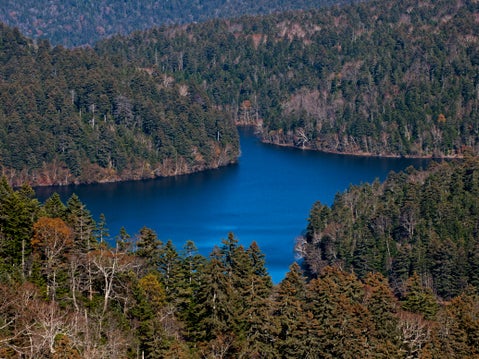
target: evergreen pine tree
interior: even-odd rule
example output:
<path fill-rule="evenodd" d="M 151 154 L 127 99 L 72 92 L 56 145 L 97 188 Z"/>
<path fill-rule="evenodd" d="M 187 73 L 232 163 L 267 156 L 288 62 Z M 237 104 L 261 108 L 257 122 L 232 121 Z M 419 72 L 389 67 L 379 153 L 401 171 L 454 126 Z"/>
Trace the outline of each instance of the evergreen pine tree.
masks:
<path fill-rule="evenodd" d="M 306 326 L 307 331 L 305 347 L 308 352 L 304 355 L 316 357 L 320 356 L 334 358 L 338 357 L 347 358 L 355 358 L 367 356 L 371 351 L 371 344 L 369 339 L 373 326 L 372 320 L 369 312 L 362 302 L 364 294 L 362 285 L 355 275 L 346 273 L 336 268 L 327 267 L 318 279 L 314 279 L 309 283 L 306 298 L 306 308 L 312 315 Z"/>
<path fill-rule="evenodd" d="M 364 280 L 364 291 L 365 289 L 364 303 L 371 314 L 372 321 L 374 324 L 374 328 L 372 332 L 372 352 L 375 358 L 388 358 L 391 353 L 398 352 L 399 349 L 398 344 L 399 333 L 398 332 L 398 320 L 397 316 L 398 306 L 397 300 L 391 290 L 385 277 L 379 273 L 369 273 Z"/>
<path fill-rule="evenodd" d="M 137 334 L 139 342 L 139 350 L 142 356 L 146 358 L 164 358 L 164 351 L 169 347 L 167 335 L 164 329 L 162 321 L 163 317 L 163 311 L 166 304 L 166 294 L 164 289 L 156 274 L 150 273 L 139 279 L 134 291 L 136 301 L 136 305 L 131 309 L 131 314 L 138 322 Z"/>
<path fill-rule="evenodd" d="M 168 240 L 164 247 L 162 248 L 159 254 L 158 270 L 161 275 L 162 281 L 164 285 L 167 296 L 170 300 L 176 297 L 177 291 L 177 286 L 179 283 L 179 278 L 181 270 L 181 262 L 178 254 L 171 240 Z"/>
<path fill-rule="evenodd" d="M 98 245 L 94 236 L 95 224 L 90 212 L 75 193 L 67 200 L 67 223 L 73 228 L 75 239 L 75 245 L 80 251 L 87 252 L 95 248 Z"/>
<path fill-rule="evenodd" d="M 55 192 L 46 200 L 43 206 L 43 210 L 45 211 L 45 215 L 52 218 L 60 218 L 64 220 L 66 220 L 67 208 L 63 202 L 61 200 L 60 195 L 56 192 Z"/>
<path fill-rule="evenodd" d="M 207 348 L 211 342 L 219 338 L 232 338 L 233 334 L 231 328 L 234 324 L 234 320 L 231 301 L 233 289 L 231 278 L 225 265 L 220 249 L 214 248 L 209 258 L 208 262 L 201 273 L 201 285 L 195 297 L 195 311 L 189 319 L 190 334 L 194 341 Z"/>
<path fill-rule="evenodd" d="M 140 230 L 136 244 L 136 255 L 144 261 L 145 270 L 146 272 L 153 271 L 151 272 L 158 271 L 159 267 L 160 257 L 161 252 L 163 243 L 159 239 L 156 233 L 151 229 L 143 226 Z"/>
<path fill-rule="evenodd" d="M 197 292 L 199 291 L 201 283 L 201 277 L 200 275 L 206 264 L 206 259 L 198 253 L 198 250 L 193 241 L 187 241 L 181 254 L 179 272 L 177 277 L 175 301 L 178 312 L 178 317 L 185 321 L 193 313 L 196 311 L 194 298 Z"/>
<path fill-rule="evenodd" d="M 243 299 L 243 305 L 242 309 L 238 311 L 239 316 L 238 319 L 244 323 L 238 326 L 242 328 L 240 335 L 244 338 L 244 352 L 247 356 L 252 358 L 271 357 L 272 351 L 270 340 L 271 338 L 268 332 L 265 323 L 265 319 L 269 321 L 272 302 L 270 297 L 272 290 L 272 282 L 270 277 L 267 272 L 265 265 L 265 256 L 260 250 L 256 242 L 253 242 L 245 252 L 247 259 L 244 270 L 242 272 L 246 274 L 242 281 L 243 286 L 239 288 L 235 287 L 240 295 Z"/>
<path fill-rule="evenodd" d="M 10 271 L 14 275 L 19 274 L 24 277 L 27 273 L 27 257 L 31 252 L 31 248 L 30 241 L 33 229 L 33 224 L 37 219 L 40 208 L 40 204 L 36 198 L 32 189 L 27 185 L 22 186 L 19 190 L 13 190 L 8 184 L 3 176 L 0 186 L 0 254 L 6 270 Z"/>
<path fill-rule="evenodd" d="M 108 240 L 109 238 L 109 232 L 107 226 L 106 218 L 104 214 L 102 213 L 101 213 L 99 218 L 99 222 L 97 223 L 96 230 L 96 238 L 98 243 L 103 243 L 103 242 Z"/>
<path fill-rule="evenodd" d="M 433 319 L 438 309 L 438 304 L 436 299 L 432 291 L 428 288 L 423 285 L 420 277 L 416 271 L 411 278 L 410 277 L 406 283 L 406 292 L 404 300 L 402 301 L 402 305 L 403 309 L 407 310 L 413 313 L 418 313 L 423 315 L 427 319 Z"/>
<path fill-rule="evenodd" d="M 306 345 L 307 336 L 309 335 L 307 330 L 309 326 L 308 322 L 309 318 L 305 310 L 306 283 L 306 279 L 297 263 L 293 263 L 285 277 L 275 289 L 274 298 L 273 311 L 270 323 L 270 329 L 274 335 L 274 346 L 279 357 L 284 358 L 289 358 L 306 357 L 307 350 Z"/>

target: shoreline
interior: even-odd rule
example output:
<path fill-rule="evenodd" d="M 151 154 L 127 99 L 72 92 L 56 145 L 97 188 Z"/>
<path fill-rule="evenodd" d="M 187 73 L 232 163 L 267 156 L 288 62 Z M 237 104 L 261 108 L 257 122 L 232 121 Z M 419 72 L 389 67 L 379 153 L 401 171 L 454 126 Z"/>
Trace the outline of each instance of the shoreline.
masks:
<path fill-rule="evenodd" d="M 231 160 L 227 163 L 210 166 L 206 166 L 200 169 L 184 169 L 170 173 L 162 173 L 155 171 L 140 171 L 143 173 L 113 174 L 103 173 L 103 178 L 100 173 L 99 177 L 87 180 L 82 179 L 83 175 L 76 178 L 65 172 L 60 175 L 56 174 L 52 176 L 41 169 L 31 170 L 25 169 L 19 173 L 2 167 L 2 174 L 12 186 L 18 187 L 27 182 L 32 188 L 41 187 L 62 187 L 80 185 L 115 183 L 177 177 L 212 170 L 231 165 L 237 164 L 241 154 L 239 153 L 235 160 Z M 269 141 L 262 137 L 257 124 L 236 123 L 236 127 L 250 128 L 254 129 L 254 135 L 262 143 L 269 145 L 305 151 L 312 151 L 340 156 L 363 157 L 391 159 L 420 159 L 437 161 L 444 160 L 464 159 L 464 155 L 435 156 L 433 155 L 406 155 L 384 154 L 376 154 L 369 152 L 345 152 L 341 151 L 315 148 L 311 146 L 297 146 L 292 143 L 280 143 Z M 60 169 L 61 172 L 66 169 Z"/>
<path fill-rule="evenodd" d="M 301 147 L 297 146 L 292 143 L 279 143 L 266 140 L 262 135 L 262 121 L 255 123 L 247 123 L 240 121 L 236 121 L 236 127 L 254 128 L 254 134 L 262 143 L 281 147 L 292 148 L 307 151 L 313 151 L 330 154 L 359 157 L 388 158 L 421 159 L 437 160 L 448 159 L 463 159 L 464 155 L 461 154 L 436 156 L 432 155 L 406 155 L 384 154 L 375 154 L 371 152 L 347 152 L 332 150 L 314 148 L 311 146 L 305 146 Z"/>
<path fill-rule="evenodd" d="M 281 143 L 277 143 L 265 140 L 259 137 L 262 143 L 280 147 L 292 148 L 300 150 L 309 151 L 313 151 L 330 154 L 349 156 L 360 157 L 387 158 L 394 158 L 401 159 L 399 158 L 412 159 L 428 159 L 432 160 L 453 159 L 463 159 L 464 155 L 443 156 L 423 155 L 424 156 L 416 155 L 400 155 L 386 154 L 382 155 L 378 154 L 374 154 L 370 152 L 346 152 L 330 150 L 312 148 L 311 146 L 301 147 L 296 146 L 293 144 Z"/>

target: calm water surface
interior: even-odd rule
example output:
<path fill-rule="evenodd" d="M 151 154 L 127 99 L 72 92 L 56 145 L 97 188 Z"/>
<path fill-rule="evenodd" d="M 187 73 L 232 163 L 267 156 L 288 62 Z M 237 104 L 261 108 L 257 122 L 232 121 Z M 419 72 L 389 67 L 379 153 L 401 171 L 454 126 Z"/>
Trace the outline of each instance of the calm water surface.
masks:
<path fill-rule="evenodd" d="M 193 240 L 203 255 L 207 256 L 215 245 L 221 245 L 221 240 L 227 237 L 228 232 L 233 232 L 242 245 L 249 246 L 252 241 L 256 241 L 266 256 L 268 270 L 275 283 L 281 281 L 294 259 L 293 247 L 295 238 L 305 229 L 310 208 L 317 199 L 326 204 L 332 204 L 335 194 L 346 189 L 349 185 L 372 181 L 377 178 L 383 180 L 390 171 L 399 171 L 410 165 L 417 167 L 425 166 L 426 162 L 421 160 L 401 159 L 367 158 L 326 154 L 261 144 L 248 129 L 240 129 L 242 154 L 238 164 L 207 172 L 173 178 L 110 184 L 104 184 L 41 188 L 35 190 L 42 201 L 57 191 L 65 202 L 75 192 L 97 220 L 101 213 L 105 214 L 110 234 L 113 238 L 123 226 L 132 237 L 144 226 L 154 229 L 163 242 L 171 239 L 179 251 L 187 240 Z"/>

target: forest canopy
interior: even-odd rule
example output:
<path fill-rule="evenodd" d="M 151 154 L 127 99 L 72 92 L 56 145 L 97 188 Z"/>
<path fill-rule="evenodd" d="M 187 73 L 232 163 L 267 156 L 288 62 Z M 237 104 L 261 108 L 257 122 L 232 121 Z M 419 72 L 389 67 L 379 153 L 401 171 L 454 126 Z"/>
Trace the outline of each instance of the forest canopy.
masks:
<path fill-rule="evenodd" d="M 313 265 L 322 255 L 307 258 L 306 273 L 294 262 L 281 283 L 273 285 L 265 264 L 265 257 L 255 241 L 245 248 L 231 232 L 205 257 L 199 254 L 194 243 L 189 241 L 179 250 L 169 241 L 163 242 L 153 230 L 144 227 L 131 236 L 122 228 L 118 234 L 109 234 L 107 219 L 103 216 L 95 220 L 77 195 L 72 195 L 65 204 L 56 193 L 41 204 L 27 184 L 16 190 L 12 189 L 4 177 L 0 182 L 0 352 L 2 358 L 54 359 L 59 358 L 105 359 L 110 358 L 268 358 L 326 357 L 341 358 L 408 358 L 415 357 L 452 358 L 469 358 L 479 355 L 479 298 L 477 286 L 477 201 L 470 202 L 478 187 L 478 163 L 437 164 L 426 171 L 394 174 L 383 184 L 366 185 L 340 194 L 330 210 L 317 204 L 311 215 L 309 231 L 319 241 L 310 244 L 324 249 L 326 254 L 336 256 L 337 260 Z M 443 200 L 430 204 L 438 208 L 419 209 L 412 237 L 408 237 L 406 226 L 414 221 L 400 223 L 390 229 L 386 224 L 401 221 L 402 215 L 394 213 L 413 188 L 420 192 L 427 191 L 441 196 Z M 351 262 L 345 254 L 351 242 L 347 230 L 353 225 L 356 232 L 357 247 Z M 445 208 L 457 210 L 469 224 L 463 225 L 452 218 L 451 223 L 444 223 Z M 363 225 L 367 217 L 363 209 L 373 204 L 379 208 L 369 227 Z M 399 204 L 391 206 L 392 215 L 378 212 L 382 204 L 391 204 L 395 199 Z M 397 272 L 380 269 L 380 262 L 392 263 Z M 384 253 L 383 242 L 390 243 L 392 262 Z M 451 226 L 459 232 L 455 237 L 447 238 Z M 457 188 L 455 195 L 465 200 L 463 205 L 449 193 Z M 351 211 L 359 216 L 352 224 L 348 216 Z M 433 186 L 432 177 L 446 180 Z M 359 208 L 358 197 L 369 200 Z M 333 228 L 338 228 L 336 239 L 332 240 Z M 343 229 L 334 220 L 346 222 Z M 399 266 L 394 266 L 396 258 L 402 258 Z M 424 232 L 432 235 L 419 241 Z M 398 254 L 405 247 L 409 252 Z"/>
<path fill-rule="evenodd" d="M 80 358 L 314 358 L 471 358 L 479 356 L 479 252 L 478 65 L 477 54 L 479 7 L 476 1 L 405 1 L 369 1 L 357 5 L 158 28 L 101 41 L 93 47 L 70 49 L 22 36 L 19 30 L 0 24 L 0 155 L 3 174 L 0 185 L 0 357 L 37 359 Z M 326 151 L 385 156 L 464 157 L 460 160 L 433 163 L 428 169 L 391 173 L 385 182 L 353 186 L 337 196 L 331 207 L 318 202 L 313 205 L 304 237 L 299 238 L 296 249 L 303 261 L 292 264 L 284 279 L 274 286 L 265 265 L 265 258 L 256 241 L 245 248 L 231 232 L 204 258 L 190 240 L 179 250 L 146 226 L 132 236 L 123 229 L 117 234 L 110 234 L 105 216 L 95 219 L 75 194 L 64 203 L 56 193 L 41 204 L 30 185 L 10 186 L 24 181 L 40 184 L 122 180 L 186 173 L 233 163 L 240 152 L 235 124 L 253 124 L 264 141 Z"/>
<path fill-rule="evenodd" d="M 415 273 L 439 298 L 448 299 L 461 293 L 469 285 L 478 286 L 479 214 L 479 161 L 477 157 L 468 156 L 463 162 L 432 162 L 427 171 L 419 171 L 411 167 L 405 173 L 391 173 L 383 183 L 377 182 L 350 187 L 346 192 L 337 195 L 331 208 L 317 201 L 311 209 L 306 235 L 298 241 L 296 249 L 304 259 L 304 268 L 313 278 L 324 266 L 339 265 L 345 270 L 352 271 L 362 278 L 373 272 L 379 272 L 386 276 L 395 292 L 401 295 L 405 293 L 407 280 Z"/>
<path fill-rule="evenodd" d="M 87 45 L 92 45 L 100 39 L 119 34 L 128 34 L 136 30 L 147 29 L 156 26 L 200 22 L 214 18 L 228 18 L 237 17 L 247 14 L 266 14 L 288 10 L 316 8 L 336 4 L 348 3 L 348 0 L 297 0 L 293 1 L 281 0 L 235 0 L 231 1 L 209 0 L 196 1 L 192 0 L 169 0 L 165 1 L 151 0 L 132 1 L 112 0 L 79 1 L 75 0 L 24 0 L 20 1 L 10 0 L 3 0 L 0 9 L 0 21 L 17 28 L 27 36 L 36 39 L 49 39 L 52 44 L 68 47 Z"/>
<path fill-rule="evenodd" d="M 203 86 L 216 104 L 230 113 L 238 122 L 256 124 L 263 141 L 339 153 L 384 156 L 450 157 L 462 156 L 466 147 L 479 154 L 478 84 L 479 64 L 478 60 L 479 6 L 475 1 L 407 1 L 368 1 L 346 6 L 206 22 L 173 27 L 162 27 L 135 33 L 127 37 L 117 36 L 97 43 L 96 50 L 118 64 L 130 62 L 146 67 L 153 66 L 172 74 L 175 78 L 193 81 Z"/>
<path fill-rule="evenodd" d="M 5 172 L 18 184 L 28 179 L 33 184 L 45 184 L 134 179 L 186 173 L 220 166 L 236 161 L 239 145 L 235 124 L 254 125 L 261 140 L 271 143 L 344 154 L 383 156 L 434 157 L 462 157 L 466 151 L 479 154 L 478 82 L 479 64 L 477 57 L 479 5 L 473 1 L 453 3 L 444 0 L 431 3 L 408 0 L 393 2 L 371 1 L 350 5 L 224 20 L 217 19 L 198 24 L 158 27 L 124 36 L 119 35 L 100 41 L 92 48 L 67 49 L 23 37 L 18 30 L 2 25 L 2 128 L 2 164 Z"/>
<path fill-rule="evenodd" d="M 10 182 L 17 185 L 27 181 L 33 185 L 101 182 L 158 177 L 189 173 L 210 168 L 215 168 L 235 162 L 239 152 L 239 143 L 237 131 L 232 120 L 216 109 L 210 98 L 201 87 L 173 79 L 168 75 L 152 68 L 142 68 L 126 64 L 120 67 L 114 66 L 90 48 L 70 50 L 60 47 L 53 47 L 45 40 L 36 43 L 22 36 L 19 31 L 0 24 L 0 155 L 0 165 L 4 174 L 8 175 Z"/>

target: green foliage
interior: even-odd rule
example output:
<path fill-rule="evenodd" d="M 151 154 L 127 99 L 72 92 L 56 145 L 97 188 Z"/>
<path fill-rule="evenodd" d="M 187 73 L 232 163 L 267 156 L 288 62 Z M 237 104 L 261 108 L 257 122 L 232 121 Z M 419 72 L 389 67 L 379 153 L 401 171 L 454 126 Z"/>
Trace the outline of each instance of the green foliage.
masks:
<path fill-rule="evenodd" d="M 156 233 L 152 230 L 146 227 L 140 228 L 138 239 L 136 242 L 136 255 L 140 258 L 144 259 L 146 268 L 146 271 L 153 271 L 158 269 L 160 257 L 160 253 L 162 244 L 161 240 L 159 240 Z"/>
<path fill-rule="evenodd" d="M 454 6 L 445 1 L 435 2 L 419 15 L 409 10 L 418 6 L 411 0 L 389 4 L 379 1 L 361 2 L 355 5 L 226 20 L 216 20 L 198 24 L 155 28 L 125 36 L 117 36 L 98 42 L 94 48 L 67 50 L 60 47 L 52 48 L 47 41 L 40 41 L 37 46 L 14 30 L 2 25 L 3 60 L 1 64 L 5 79 L 0 88 L 2 110 L 0 138 L 3 166 L 20 184 L 24 179 L 35 180 L 38 184 L 107 181 L 181 174 L 221 166 L 235 161 L 239 152 L 235 123 L 256 125 L 262 141 L 332 152 L 386 156 L 457 157 L 467 152 L 478 153 L 477 83 L 474 79 L 479 65 L 473 43 L 476 36 L 474 29 L 477 8 L 464 3 Z M 358 243 L 358 258 L 362 258 L 370 244 Z M 384 258 L 375 256 L 376 264 L 363 270 L 377 270 Z M 371 257 L 358 260 L 371 262 Z"/>
<path fill-rule="evenodd" d="M 52 48 L 46 39 L 37 45 L 1 23 L 0 37 L 2 56 L 0 71 L 4 76 L 0 88 L 0 151 L 2 155 L 0 164 L 12 183 L 18 185 L 26 181 L 36 185 L 102 182 L 183 174 L 229 164 L 235 161 L 238 154 L 238 134 L 232 122 L 214 106 L 206 93 L 198 86 L 175 80 L 168 75 L 150 67 L 144 68 L 129 64 L 118 68 L 90 48 L 67 50 L 61 47 Z"/>
<path fill-rule="evenodd" d="M 186 243 L 184 250 L 177 252 L 170 241 L 164 245 L 150 228 L 141 228 L 134 246 L 124 230 L 120 235 L 123 244 L 110 248 L 108 236 L 98 236 L 89 211 L 76 196 L 72 196 L 64 208 L 56 195 L 39 205 L 28 186 L 14 190 L 3 180 L 0 187 L 2 206 L 9 197 L 42 215 L 36 222 L 18 222 L 24 228 L 14 233 L 30 233 L 28 240 L 34 250 L 23 254 L 27 270 L 12 272 L 12 264 L 19 259 L 17 254 L 4 251 L 5 258 L 0 271 L 0 353 L 5 359 L 21 355 L 42 358 L 85 357 L 91 352 L 100 357 L 190 358 L 213 357 L 284 358 L 313 357 L 335 358 L 473 357 L 477 354 L 479 331 L 477 289 L 470 286 L 447 302 L 439 302 L 429 287 L 430 276 L 414 274 L 406 280 L 402 294 L 396 297 L 385 276 L 379 273 L 367 273 L 362 279 L 339 267 L 319 266 L 314 279 L 308 280 L 297 263 L 293 263 L 282 282 L 273 286 L 265 266 L 265 257 L 255 242 L 245 248 L 231 232 L 207 259 L 198 254 L 193 242 Z M 365 189 L 353 188 L 357 202 L 338 196 L 336 205 L 330 211 L 318 204 L 313 207 L 321 218 L 315 232 L 316 239 L 330 226 L 330 216 L 347 213 L 356 215 L 355 224 L 363 217 L 362 212 L 351 207 L 365 199 L 359 194 L 374 193 L 401 207 L 401 202 L 392 200 L 393 193 L 408 201 L 410 195 L 401 186 L 413 186 L 416 194 L 422 189 L 412 185 L 410 177 L 395 174 L 383 185 L 375 184 Z M 467 169 L 476 162 L 432 166 L 433 174 L 442 178 L 441 173 L 448 173 L 458 182 L 457 173 L 464 173 L 467 188 L 475 188 L 475 175 Z M 411 170 L 408 175 L 427 183 L 427 174 Z M 383 220 L 371 226 L 377 233 L 387 233 L 387 228 L 378 229 L 379 224 L 396 223 Z M 397 231 L 406 238 L 427 230 Z M 59 208 L 67 220 L 43 215 L 57 213 Z M 4 219 L 8 209 L 16 210 L 22 206 L 1 207 Z M 369 205 L 385 209 L 369 198 Z M 465 193 L 459 196 L 463 200 L 469 197 Z M 100 220 L 103 228 L 106 220 L 103 216 Z M 441 181 L 441 187 L 447 187 L 447 182 Z M 401 214 L 390 207 L 391 213 Z M 427 250 L 426 240 L 421 244 Z M 436 216 L 430 213 L 428 220 Z"/>
<path fill-rule="evenodd" d="M 306 351 L 305 344 L 308 335 L 307 328 L 307 324 L 310 319 L 304 307 L 306 292 L 306 279 L 303 275 L 299 266 L 295 263 L 290 266 L 289 271 L 275 290 L 275 295 L 272 313 L 271 328 L 269 329 L 272 338 L 278 338 L 278 344 L 274 346 L 282 358 L 294 358 Z"/>
<path fill-rule="evenodd" d="M 471 2 L 451 3 L 442 0 L 422 7 L 410 0 L 400 2 L 363 2 L 350 6 L 153 29 L 103 41 L 94 48 L 63 49 L 40 39 L 35 44 L 16 31 L 1 24 L 0 145 L 2 168 L 17 185 L 27 178 L 41 184 L 142 178 L 191 172 L 231 163 L 238 154 L 238 137 L 233 123 L 256 124 L 264 141 L 345 153 L 424 156 L 465 156 L 463 161 L 434 163 L 425 171 L 409 169 L 404 173 L 391 174 L 385 182 L 353 186 L 337 196 L 331 208 L 317 202 L 311 209 L 306 235 L 297 245 L 305 272 L 295 263 L 282 282 L 273 287 L 257 243 L 244 247 L 232 233 L 205 259 L 189 241 L 179 253 L 170 241 L 164 245 L 153 231 L 144 227 L 133 238 L 122 228 L 113 249 L 103 216 L 97 224 L 79 198 L 73 194 L 65 206 L 55 194 L 41 206 L 29 185 L 14 190 L 4 177 L 0 183 L 0 357 L 148 357 L 349 358 L 458 357 L 467 358 L 479 355 L 478 289 L 479 279 L 479 163 L 477 157 L 477 53 L 475 49 L 477 8 Z M 119 12 L 112 2 L 111 16 Z M 7 16 L 22 16 L 12 11 Z"/>
<path fill-rule="evenodd" d="M 462 155 L 468 148 L 478 154 L 478 118 L 474 109 L 478 106 L 476 73 L 479 65 L 473 43 L 476 39 L 475 22 L 478 9 L 465 3 L 454 5 L 446 1 L 437 1 L 421 10 L 420 17 L 412 10 L 418 6 L 414 0 L 389 2 L 370 1 L 339 7 L 206 22 L 174 27 L 162 27 L 99 41 L 94 48 L 118 65 L 133 61 L 138 66 L 156 68 L 179 80 L 188 80 L 201 86 L 213 101 L 239 123 L 256 125 L 263 141 L 331 152 L 386 156 L 453 157 Z"/>
<path fill-rule="evenodd" d="M 10 272 L 14 277 L 18 275 L 24 275 L 27 270 L 27 258 L 31 252 L 31 247 L 30 240 L 33 233 L 33 224 L 36 220 L 39 212 L 40 206 L 39 202 L 34 196 L 34 192 L 29 186 L 25 185 L 18 190 L 14 190 L 9 186 L 6 178 L 2 177 L 0 185 L 0 255 L 1 259 L 0 262 L 3 269 L 3 274 Z"/>
<path fill-rule="evenodd" d="M 432 319 L 435 315 L 438 309 L 438 305 L 434 295 L 431 290 L 426 287 L 422 286 L 421 280 L 418 274 L 414 272 L 414 275 L 410 278 L 406 284 L 406 292 L 405 297 L 402 303 L 402 307 L 410 312 L 423 314 L 426 319 Z"/>
<path fill-rule="evenodd" d="M 0 10 L 0 20 L 20 29 L 31 37 L 38 38 L 48 37 L 53 43 L 65 46 L 93 45 L 98 39 L 121 33 L 126 34 L 138 30 L 154 27 L 165 24 L 172 24 L 198 22 L 217 17 L 224 18 L 237 17 L 246 14 L 254 14 L 269 13 L 293 9 L 303 9 L 321 7 L 327 5 L 340 3 L 337 1 L 325 0 L 319 1 L 303 0 L 291 2 L 282 0 L 266 1 L 257 1 L 245 0 L 230 2 L 211 0 L 199 2 L 187 0 L 171 0 L 167 2 L 145 1 L 134 3 L 119 1 L 107 1 L 103 0 L 96 2 L 86 1 L 80 2 L 66 1 L 53 7 L 49 6 L 48 2 L 40 1 L 24 1 L 20 3 L 7 0 Z"/>
<path fill-rule="evenodd" d="M 89 251 L 96 247 L 97 242 L 94 236 L 95 222 L 92 217 L 90 212 L 75 193 L 68 199 L 67 203 L 66 220 L 73 230 L 74 235 L 75 245 L 80 251 Z"/>
<path fill-rule="evenodd" d="M 215 249 L 211 254 L 208 262 L 202 274 L 201 282 L 201 286 L 195 297 L 195 312 L 191 313 L 194 318 L 190 318 L 190 322 L 194 324 L 193 338 L 199 342 L 206 343 L 216 338 L 232 334 L 230 328 L 233 323 L 233 309 L 230 304 L 233 290 L 232 284 L 227 273 L 227 269 L 222 262 L 222 258 L 219 249 Z"/>
<path fill-rule="evenodd" d="M 137 335 L 140 343 L 139 350 L 145 357 L 152 358 L 161 358 L 168 345 L 168 337 L 160 319 L 164 312 L 164 308 L 166 304 L 166 296 L 165 291 L 158 278 L 151 273 L 139 279 L 136 288 L 134 289 L 136 304 L 129 314 L 138 321 Z"/>
<path fill-rule="evenodd" d="M 63 202 L 62 202 L 59 194 L 55 192 L 51 196 L 51 197 L 46 200 L 42 208 L 45 212 L 46 216 L 53 218 L 57 218 L 66 219 L 67 209 L 67 208 Z"/>
<path fill-rule="evenodd" d="M 330 210 L 316 204 L 311 211 L 306 238 L 297 250 L 304 255 L 305 267 L 312 276 L 319 272 L 322 266 L 340 262 L 363 278 L 372 270 L 387 275 L 397 293 L 402 294 L 406 292 L 406 281 L 416 272 L 434 294 L 446 299 L 456 296 L 469 284 L 475 285 L 477 280 L 477 219 L 479 215 L 477 207 L 478 159 L 470 157 L 463 161 L 434 163 L 424 172 L 408 168 L 407 173 L 391 174 L 383 184 L 365 185 L 349 188 L 347 192 L 338 195 Z"/>
<path fill-rule="evenodd" d="M 376 339 L 374 347 L 371 351 L 375 353 L 375 357 L 382 357 L 387 358 L 390 353 L 397 352 L 399 343 L 398 339 L 400 335 L 398 328 L 398 319 L 397 315 L 398 309 L 398 303 L 387 281 L 387 278 L 378 273 L 370 273 L 364 278 L 365 298 L 364 303 L 371 314 L 371 318 L 374 324 L 373 336 Z"/>

